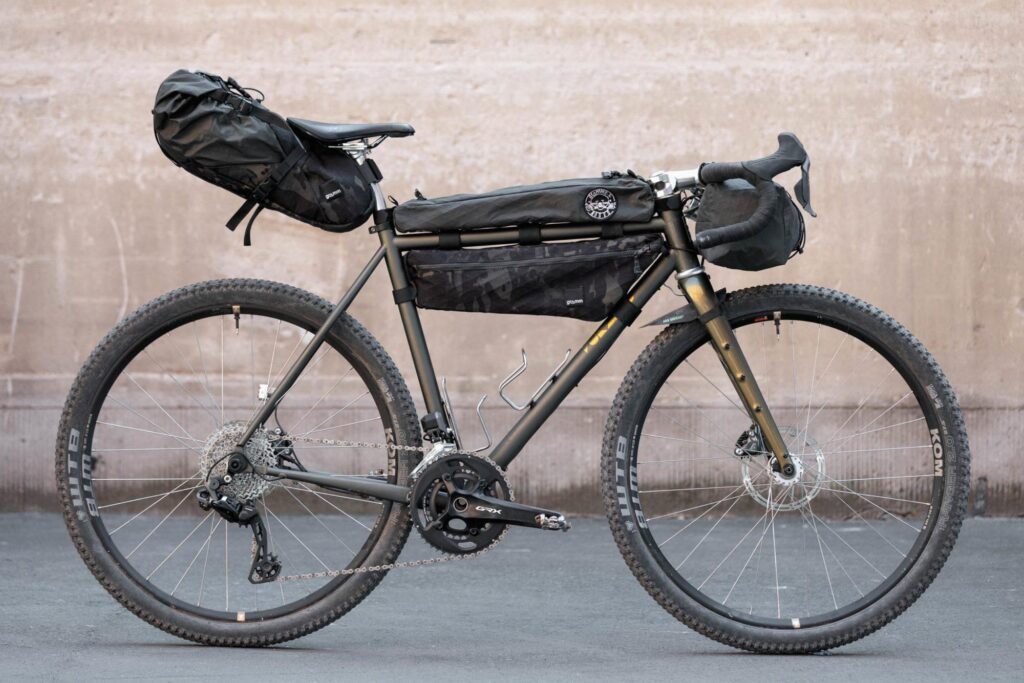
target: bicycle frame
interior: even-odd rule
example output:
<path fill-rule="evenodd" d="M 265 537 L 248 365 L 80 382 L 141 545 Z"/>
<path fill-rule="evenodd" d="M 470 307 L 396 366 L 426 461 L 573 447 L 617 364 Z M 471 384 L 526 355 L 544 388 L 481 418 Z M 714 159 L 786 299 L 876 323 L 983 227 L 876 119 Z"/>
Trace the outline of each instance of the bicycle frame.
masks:
<path fill-rule="evenodd" d="M 773 454 L 784 477 L 792 471 L 785 444 L 731 328 L 718 303 L 718 299 L 700 262 L 682 215 L 679 196 L 658 200 L 659 217 L 646 224 L 623 224 L 624 234 L 662 234 L 669 248 L 637 280 L 610 316 L 602 322 L 567 364 L 550 381 L 517 422 L 489 453 L 492 460 L 505 469 L 569 394 L 597 364 L 662 285 L 675 273 L 680 289 L 706 329 L 740 399 Z M 440 237 L 436 234 L 397 235 L 380 198 L 372 231 L 379 236 L 380 246 L 257 414 L 250 421 L 238 444 L 239 450 L 271 415 L 325 340 L 327 333 L 351 304 L 382 260 L 387 268 L 427 412 L 436 435 L 449 433 L 442 397 L 412 293 L 401 255 L 407 251 L 440 247 Z M 331 489 L 406 504 L 410 489 L 367 476 L 343 475 L 269 467 L 256 468 L 262 474 L 305 482 Z M 459 232 L 461 246 L 496 246 L 519 243 L 521 234 L 518 228 Z M 602 236 L 602 224 L 543 226 L 539 228 L 542 243 Z M 451 440 L 444 445 L 456 446 Z"/>

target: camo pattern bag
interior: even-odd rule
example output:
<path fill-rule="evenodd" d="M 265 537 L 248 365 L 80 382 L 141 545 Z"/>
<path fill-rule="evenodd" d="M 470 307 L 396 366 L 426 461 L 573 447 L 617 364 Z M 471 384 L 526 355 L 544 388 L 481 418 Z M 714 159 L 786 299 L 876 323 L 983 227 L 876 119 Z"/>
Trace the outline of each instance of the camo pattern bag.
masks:
<path fill-rule="evenodd" d="M 427 309 L 474 312 L 560 316 L 592 321 L 605 320 L 631 286 L 665 248 L 663 240 L 659 234 L 565 243 L 454 250 L 417 250 L 409 252 L 405 258 L 408 274 L 417 291 L 416 304 Z"/>

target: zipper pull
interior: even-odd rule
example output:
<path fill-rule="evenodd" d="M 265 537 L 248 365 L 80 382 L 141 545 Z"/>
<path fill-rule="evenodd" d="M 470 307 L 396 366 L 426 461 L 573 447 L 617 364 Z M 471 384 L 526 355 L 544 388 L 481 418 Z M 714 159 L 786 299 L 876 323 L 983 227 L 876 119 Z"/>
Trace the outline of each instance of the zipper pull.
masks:
<path fill-rule="evenodd" d="M 634 258 L 634 275 L 640 275 L 642 271 L 639 255 L 640 254 L 636 254 Z"/>

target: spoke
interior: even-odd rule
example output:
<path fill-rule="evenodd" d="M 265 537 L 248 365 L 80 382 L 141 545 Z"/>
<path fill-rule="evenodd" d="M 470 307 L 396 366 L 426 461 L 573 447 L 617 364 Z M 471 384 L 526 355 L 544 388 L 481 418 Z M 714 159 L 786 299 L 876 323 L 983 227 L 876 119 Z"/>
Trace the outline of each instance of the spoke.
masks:
<path fill-rule="evenodd" d="M 823 520 L 812 511 L 808 510 L 809 515 L 837 538 L 861 559 L 883 579 L 887 578 L 885 574 L 882 572 L 843 538 L 840 534 L 833 529 Z"/>
<path fill-rule="evenodd" d="M 224 568 L 225 590 L 225 611 L 229 611 L 229 560 L 228 537 L 228 525 L 224 524 L 224 554 L 225 564 Z"/>
<path fill-rule="evenodd" d="M 714 530 L 739 501 L 742 496 L 736 498 L 722 514 L 714 524 L 704 535 L 679 564 L 674 567 L 677 571 L 693 554 L 702 544 L 706 539 Z"/>
<path fill-rule="evenodd" d="M 165 494 L 159 499 L 155 501 L 125 522 L 120 525 L 108 534 L 112 536 L 118 531 L 158 504 L 163 500 L 172 494 L 184 490 L 181 486 L 185 486 L 190 481 L 196 477 L 196 474 L 191 477 L 185 479 L 174 489 Z M 192 486 L 188 490 L 189 493 L 197 487 Z"/>
<path fill-rule="evenodd" d="M 893 518 L 899 521 L 914 530 L 915 532 L 920 533 L 921 529 L 915 527 L 902 518 L 896 515 L 875 503 L 865 496 L 851 489 L 843 484 L 820 472 L 812 466 L 808 465 L 815 473 L 825 477 L 825 479 L 840 486 L 844 491 L 835 491 L 838 493 L 848 492 L 863 499 L 869 504 Z M 930 502 L 925 504 L 930 506 Z M 832 489 L 827 489 L 831 491 Z"/>
<path fill-rule="evenodd" d="M 729 456 L 713 456 L 678 459 L 646 460 L 638 460 L 636 464 L 652 464 L 665 463 L 690 462 L 716 460 L 720 461 L 725 460 L 736 461 L 736 456 L 731 455 Z"/>
<path fill-rule="evenodd" d="M 711 509 L 721 503 L 745 496 L 745 492 L 738 495 L 731 495 L 717 501 L 694 506 L 669 513 L 648 518 L 647 521 L 649 522 L 685 513 L 691 511 L 711 506 Z M 741 485 L 733 489 L 732 494 L 744 487 Z M 710 510 L 708 510 L 700 516 L 691 521 L 691 523 L 696 521 Z M 672 538 L 671 536 L 666 542 Z"/>
<path fill-rule="evenodd" d="M 166 557 L 145 577 L 148 582 L 156 572 L 184 545 L 207 520 L 213 515 L 213 511 L 210 511 L 207 515 L 200 520 L 195 526 L 185 537 L 182 541 L 178 543 Z"/>
<path fill-rule="evenodd" d="M 210 381 L 205 366 L 205 361 L 198 335 L 197 329 L 196 329 L 198 321 L 194 321 L 191 325 L 193 334 L 199 354 L 201 368 L 204 380 L 204 389 L 216 409 L 217 403 L 210 389 Z"/>
<path fill-rule="evenodd" d="M 378 505 L 384 504 L 380 500 L 366 499 L 334 493 L 330 493 L 321 491 L 318 495 L 348 500 L 356 502 Z M 281 484 L 281 488 L 288 488 L 297 491 L 313 492 L 309 489 L 303 488 L 301 486 L 295 485 Z"/>
<path fill-rule="evenodd" d="M 181 436 L 163 431 L 153 431 L 136 427 L 132 427 L 96 420 L 96 424 L 106 425 L 155 434 L 172 438 L 179 443 L 194 451 L 199 451 L 199 446 L 189 445 L 186 441 L 194 441 L 198 443 L 205 443 L 199 439 L 189 435 Z M 155 429 L 159 430 L 162 428 L 156 422 L 142 415 L 128 405 L 122 402 L 113 394 L 105 395 L 132 414 L 151 425 Z"/>
<path fill-rule="evenodd" d="M 224 424 L 225 404 L 225 347 L 224 324 L 224 317 L 220 316 L 220 366 L 221 370 L 220 397 L 221 423 Z"/>
<path fill-rule="evenodd" d="M 765 513 L 762 517 L 758 519 L 754 526 L 755 529 L 759 523 L 762 525 L 762 533 L 736 578 L 722 602 L 725 605 L 738 584 L 750 562 L 759 549 L 763 547 L 763 542 L 767 535 L 768 529 L 769 512 L 772 519 L 779 513 L 779 507 L 772 507 L 771 503 L 772 493 L 772 489 L 769 487 L 768 504 Z"/>
<path fill-rule="evenodd" d="M 764 515 L 757 519 L 753 525 L 722 559 L 705 579 L 697 586 L 697 590 L 701 590 L 703 587 L 740 546 L 753 531 L 760 525 L 762 521 L 769 513 L 769 509 L 766 508 Z"/>
<path fill-rule="evenodd" d="M 710 417 L 703 409 L 690 401 L 666 379 L 665 382 L 665 386 L 669 387 L 688 407 L 694 410 L 699 414 L 705 417 L 708 422 L 718 430 L 723 433 L 728 433 L 730 430 L 723 429 L 721 425 Z M 697 433 L 698 438 L 703 438 Z M 669 416 L 671 420 L 673 418 Z"/>
<path fill-rule="evenodd" d="M 210 531 L 204 542 L 199 548 L 185 570 L 183 574 L 172 590 L 170 594 L 172 598 L 186 577 L 204 549 L 208 548 L 211 539 L 214 532 L 223 520 L 221 517 L 217 519 L 211 519 Z"/>
<path fill-rule="evenodd" d="M 822 373 L 822 377 L 827 376 L 829 369 L 850 336 L 848 335 L 843 335 L 838 346 L 830 359 Z M 828 399 L 820 406 L 810 418 L 807 423 L 807 430 L 813 422 L 821 411 L 830 403 L 836 392 L 832 392 Z"/>
<path fill-rule="evenodd" d="M 191 497 L 191 488 L 186 493 L 186 494 L 160 521 L 125 557 L 127 559 L 131 557 L 163 524 L 183 503 Z"/>
<path fill-rule="evenodd" d="M 103 481 L 175 481 L 179 482 L 184 481 L 179 477 L 143 477 L 139 478 L 92 478 L 92 482 Z M 199 474 L 197 474 L 184 480 L 201 478 Z"/>
<path fill-rule="evenodd" d="M 209 558 L 210 548 L 213 543 L 207 543 L 206 549 L 204 555 L 204 561 L 200 581 L 199 591 L 197 597 L 197 606 L 201 607 L 207 569 Z M 210 534 L 211 540 L 213 533 L 220 524 L 220 519 L 218 522 L 211 530 Z"/>
<path fill-rule="evenodd" d="M 825 442 L 831 442 L 862 409 L 873 398 L 875 394 L 896 370 L 896 367 L 890 367 L 890 371 L 882 379 L 872 390 L 871 393 L 860 402 L 857 407 L 846 419 L 832 434 Z"/>
<path fill-rule="evenodd" d="M 866 498 L 874 498 L 914 504 L 918 505 L 931 506 L 931 503 L 926 501 L 919 501 L 908 499 L 874 494 L 870 494 L 853 491 L 847 487 L 840 489 L 825 487 L 821 487 L 821 490 L 844 494 L 851 494 Z"/>
<path fill-rule="evenodd" d="M 268 505 L 265 493 L 261 498 L 263 505 L 265 514 L 268 544 L 271 551 L 279 555 L 280 561 L 284 562 L 285 556 L 282 548 L 276 546 L 274 542 L 274 538 L 271 531 L 270 516 L 271 512 Z M 275 582 L 279 585 L 281 600 L 281 605 L 285 604 L 286 600 L 284 592 L 284 582 L 279 580 Z"/>
<path fill-rule="evenodd" d="M 369 389 L 350 401 L 319 423 L 311 430 L 294 435 L 297 437 L 307 436 L 311 434 L 332 429 L 330 427 L 321 429 L 322 425 L 326 423 L 351 406 L 357 401 L 369 394 Z"/>
<path fill-rule="evenodd" d="M 196 378 L 197 382 L 203 390 L 203 391 L 210 400 L 214 410 L 216 410 L 216 401 L 210 392 L 207 384 L 199 380 L 200 373 L 196 371 L 191 362 L 175 341 L 169 335 L 164 337 L 172 347 L 176 350 L 188 367 L 190 371 Z M 216 421 L 216 415 L 204 404 L 203 406 L 206 411 L 214 419 L 215 423 L 219 425 Z M 205 379 L 205 368 L 202 373 Z M 194 322 L 192 326 L 194 332 Z M 198 345 L 198 337 L 196 339 Z M 145 352 L 148 354 L 148 350 Z"/>
<path fill-rule="evenodd" d="M 870 481 L 913 478 L 934 478 L 934 474 L 920 474 L 916 475 L 896 475 L 880 477 L 848 478 L 850 479 L 835 479 L 832 481 L 839 482 Z"/>
<path fill-rule="evenodd" d="M 815 520 L 811 518 L 813 529 L 817 540 L 819 551 L 823 564 L 827 581 L 833 601 L 835 610 L 838 610 L 838 604 L 834 589 L 825 557 L 824 550 L 821 537 L 817 527 Z M 805 495 L 807 495 L 806 486 L 801 482 Z M 810 499 L 808 501 L 808 509 L 812 507 Z"/>
<path fill-rule="evenodd" d="M 318 399 L 291 427 L 291 431 L 295 431 L 297 428 L 310 413 L 325 399 L 332 393 L 343 380 L 347 378 L 352 371 L 351 367 Z"/>
<path fill-rule="evenodd" d="M 824 451 L 823 455 L 853 454 L 860 453 L 883 452 L 922 449 L 932 449 L 932 445 L 891 447 L 871 449 L 863 449 L 840 451 Z"/>
<path fill-rule="evenodd" d="M 350 514 L 334 504 L 330 501 L 322 497 L 320 493 L 312 489 L 310 489 L 304 484 L 300 483 L 298 488 L 294 490 L 304 490 L 311 493 L 354 522 L 368 531 L 372 530 Z"/>
<path fill-rule="evenodd" d="M 831 442 L 825 442 L 818 445 L 823 446 L 838 441 L 843 441 L 868 434 L 875 433 L 881 431 L 918 422 L 925 420 L 926 419 L 923 415 L 922 417 L 917 418 L 865 431 L 861 431 L 835 440 Z"/>
<path fill-rule="evenodd" d="M 347 427 L 365 423 L 379 421 L 383 418 L 379 416 L 350 422 L 338 425 L 335 425 L 317 430 L 319 432 L 341 429 Z M 311 431 L 304 434 L 296 435 L 296 438 L 307 435 L 314 432 Z M 308 449 L 312 446 L 303 446 L 302 449 Z"/>
<path fill-rule="evenodd" d="M 778 562 L 776 536 L 774 524 L 775 516 L 773 515 L 769 523 L 771 531 L 774 563 L 775 582 L 777 601 L 777 618 L 781 618 L 781 592 L 779 583 Z"/>
<path fill-rule="evenodd" d="M 723 485 L 719 486 L 692 487 L 686 488 L 665 489 L 647 490 L 641 490 L 637 492 L 640 494 L 662 493 L 669 492 L 692 491 L 704 490 L 725 489 L 734 489 L 735 487 L 731 485 Z M 763 486 L 767 484 L 762 484 Z"/>
<path fill-rule="evenodd" d="M 696 372 L 722 396 L 741 413 L 745 419 L 749 418 L 747 412 L 742 408 L 718 387 L 718 385 L 711 380 L 695 366 L 691 362 L 688 358 L 684 362 L 691 367 Z"/>
<path fill-rule="evenodd" d="M 113 503 L 97 506 L 97 509 L 104 509 L 150 499 L 158 497 L 162 498 L 178 490 L 177 487 L 169 491 L 141 497 Z M 197 485 L 188 490 L 191 491 L 200 487 Z M 197 477 L 193 477 L 192 479 L 199 478 Z"/>
<path fill-rule="evenodd" d="M 320 518 L 287 487 L 285 489 L 293 499 L 323 527 L 333 537 L 344 547 L 355 556 L 356 552 L 343 540 L 335 534 L 333 530 L 328 527 Z"/>
<path fill-rule="evenodd" d="M 268 511 L 273 518 L 305 549 L 317 560 L 324 569 L 330 571 L 330 568 L 294 533 L 278 516 L 268 509 Z"/>
<path fill-rule="evenodd" d="M 907 554 L 903 552 L 879 531 L 865 518 L 842 498 L 837 498 L 837 500 L 847 507 L 852 513 L 860 519 L 900 555 L 905 559 Z"/>
<path fill-rule="evenodd" d="M 103 453 L 102 454 L 118 452 L 132 452 L 155 451 L 192 451 L 196 447 L 147 447 L 145 448 L 113 448 L 93 449 L 93 454 Z M 94 479 L 94 481 L 98 481 L 100 479 Z M 108 423 L 100 423 L 104 425 Z"/>
<path fill-rule="evenodd" d="M 820 344 L 822 325 L 818 323 L 817 328 L 817 332 L 815 352 L 812 366 L 811 381 L 806 412 L 805 428 L 803 434 L 803 438 L 804 444 L 802 444 L 800 450 L 803 451 L 808 438 L 808 432 L 810 421 L 810 411 L 812 403 L 816 376 L 816 368 Z"/>
<path fill-rule="evenodd" d="M 821 543 L 833 559 L 861 597 L 865 595 L 856 582 L 848 572 L 843 564 L 825 540 L 824 538 L 821 538 Z M 800 513 L 806 519 L 810 519 L 801 508 Z"/>
<path fill-rule="evenodd" d="M 725 453 L 731 457 L 735 457 L 732 450 L 710 441 L 692 429 L 687 427 L 674 417 L 670 415 L 667 417 L 673 422 L 686 431 L 696 436 L 709 446 Z"/>
<path fill-rule="evenodd" d="M 152 401 L 163 414 L 168 417 L 171 421 L 184 435 L 186 437 L 192 440 L 196 440 L 174 417 L 169 414 L 155 398 L 138 383 L 130 373 L 125 373 L 129 380 Z"/>
<path fill-rule="evenodd" d="M 149 353 L 149 348 L 143 349 L 143 354 L 153 362 L 161 372 L 169 377 L 182 391 L 189 399 L 211 416 L 214 421 L 215 426 L 219 426 L 215 415 L 211 413 L 208 407 L 204 405 L 188 391 L 182 383 L 178 380 L 174 374 L 168 371 Z"/>

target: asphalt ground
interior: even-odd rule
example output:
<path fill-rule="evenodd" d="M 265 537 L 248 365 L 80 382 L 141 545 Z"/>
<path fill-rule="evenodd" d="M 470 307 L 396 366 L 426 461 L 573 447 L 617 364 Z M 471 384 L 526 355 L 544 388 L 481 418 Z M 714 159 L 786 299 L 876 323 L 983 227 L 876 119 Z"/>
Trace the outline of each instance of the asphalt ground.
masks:
<path fill-rule="evenodd" d="M 857 680 L 1024 680 L 1024 619 L 1020 585 L 1024 576 L 1024 519 L 968 519 L 952 557 L 932 587 L 908 612 L 873 636 L 820 656 L 759 656 L 730 649 L 694 633 L 668 615 L 640 588 L 622 561 L 603 519 L 577 519 L 569 534 L 516 529 L 488 555 L 471 561 L 392 572 L 367 600 L 333 626 L 275 648 L 248 650 L 203 647 L 177 639 L 149 626 L 119 606 L 94 580 L 75 553 L 59 516 L 47 514 L 0 514 L 0 678 L 7 680 L 41 679 L 370 680 L 536 681 L 591 680 Z M 431 554 L 420 540 L 412 539 L 403 560 Z"/>

